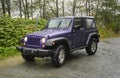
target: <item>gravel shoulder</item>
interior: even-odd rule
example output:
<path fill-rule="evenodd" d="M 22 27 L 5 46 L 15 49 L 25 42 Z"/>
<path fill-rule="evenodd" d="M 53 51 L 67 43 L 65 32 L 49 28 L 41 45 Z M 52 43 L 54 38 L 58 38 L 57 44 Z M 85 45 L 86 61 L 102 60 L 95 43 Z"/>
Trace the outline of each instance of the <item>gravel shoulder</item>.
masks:
<path fill-rule="evenodd" d="M 0 78 L 120 78 L 120 38 L 110 38 L 112 39 L 108 39 L 104 40 L 98 44 L 98 49 L 97 53 L 93 56 L 88 56 L 85 51 L 86 50 L 81 50 L 77 51 L 71 55 L 69 59 L 68 59 L 63 67 L 59 68 L 55 68 L 48 59 L 40 60 L 42 59 L 37 58 L 35 62 L 25 62 L 22 58 L 21 56 L 18 56 L 4 60 L 0 61 Z"/>

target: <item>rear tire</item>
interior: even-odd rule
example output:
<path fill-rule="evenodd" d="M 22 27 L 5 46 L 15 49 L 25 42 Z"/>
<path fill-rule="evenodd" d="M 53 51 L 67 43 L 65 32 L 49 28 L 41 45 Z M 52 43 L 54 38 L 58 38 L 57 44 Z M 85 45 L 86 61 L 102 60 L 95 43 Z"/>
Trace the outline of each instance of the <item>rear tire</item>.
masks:
<path fill-rule="evenodd" d="M 97 49 L 97 40 L 95 38 L 91 38 L 93 39 L 90 39 L 88 46 L 86 47 L 86 51 L 88 54 L 89 55 L 94 55 L 96 53 Z"/>
<path fill-rule="evenodd" d="M 26 55 L 22 53 L 22 56 L 25 61 L 34 61 L 34 59 L 35 57 L 27 55 Z"/>
<path fill-rule="evenodd" d="M 55 67 L 61 67 L 64 63 L 66 59 L 66 51 L 63 45 L 60 45 L 56 47 L 54 55 L 52 57 L 52 63 L 53 63 Z"/>

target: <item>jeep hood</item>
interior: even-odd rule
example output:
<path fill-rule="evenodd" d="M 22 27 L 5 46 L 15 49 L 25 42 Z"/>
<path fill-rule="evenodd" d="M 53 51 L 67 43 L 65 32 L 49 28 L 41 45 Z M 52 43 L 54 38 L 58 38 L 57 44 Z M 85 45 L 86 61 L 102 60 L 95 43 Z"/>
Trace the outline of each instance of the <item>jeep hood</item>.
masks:
<path fill-rule="evenodd" d="M 62 34 L 70 32 L 69 31 L 69 29 L 45 29 L 45 30 L 32 33 L 27 36 L 34 36 L 32 35 L 37 36 L 47 37 L 50 36 L 50 37 Z"/>

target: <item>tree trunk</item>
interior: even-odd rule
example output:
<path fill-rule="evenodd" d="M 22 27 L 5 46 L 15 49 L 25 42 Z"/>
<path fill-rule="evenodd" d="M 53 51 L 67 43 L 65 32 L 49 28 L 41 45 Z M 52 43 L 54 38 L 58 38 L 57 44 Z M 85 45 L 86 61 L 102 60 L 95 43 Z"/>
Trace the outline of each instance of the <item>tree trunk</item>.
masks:
<path fill-rule="evenodd" d="M 90 17 L 91 13 L 91 6 L 90 8 L 91 4 L 90 6 L 91 1 L 89 0 L 88 0 L 89 6 L 89 13 L 88 13 Z"/>
<path fill-rule="evenodd" d="M 29 18 L 29 14 L 28 7 L 28 2 L 29 1 L 25 0 L 26 6 L 26 10 L 27 18 Z"/>
<path fill-rule="evenodd" d="M 33 0 L 31 0 L 31 17 L 33 20 L 33 10 L 32 3 L 33 5 Z"/>
<path fill-rule="evenodd" d="M 45 6 L 46 1 L 44 0 L 43 5 L 43 18 L 45 18 L 45 8 L 46 4 Z"/>
<path fill-rule="evenodd" d="M 56 17 L 59 17 L 58 6 L 58 0 L 56 0 Z"/>
<path fill-rule="evenodd" d="M 117 3 L 120 1 L 116 0 L 115 1 L 114 8 L 113 12 L 114 10 L 113 14 L 114 18 L 114 22 L 116 30 L 115 29 L 117 35 L 118 33 L 119 35 L 119 24 L 117 22 L 118 17 L 117 19 L 116 17 L 116 13 Z"/>
<path fill-rule="evenodd" d="M 65 9 L 64 4 L 64 0 L 62 0 L 62 8 L 63 16 L 65 16 Z"/>
<path fill-rule="evenodd" d="M 86 0 L 86 15 L 88 15 L 88 0 Z"/>
<path fill-rule="evenodd" d="M 7 8 L 8 14 L 10 18 L 11 16 L 11 14 L 10 9 L 11 9 L 10 6 L 11 8 L 10 1 L 11 0 L 6 0 Z"/>
<path fill-rule="evenodd" d="M 3 13 L 4 15 L 6 13 L 5 6 L 5 0 L 1 0 L 2 7 Z"/>
<path fill-rule="evenodd" d="M 75 16 L 75 15 L 76 3 L 77 0 L 74 0 L 73 2 L 73 6 L 72 15 Z"/>
<path fill-rule="evenodd" d="M 97 18 L 99 7 L 100 3 L 99 5 L 99 0 L 97 0 L 97 6 L 95 16 L 96 21 L 97 23 Z"/>
<path fill-rule="evenodd" d="M 17 0 L 19 1 L 19 8 L 20 14 L 20 18 L 22 18 L 22 9 L 21 0 Z"/>
<path fill-rule="evenodd" d="M 43 1 L 39 0 L 39 10 L 40 18 L 42 18 L 42 13 L 41 8 L 42 10 L 41 3 Z"/>
<path fill-rule="evenodd" d="M 26 9 L 25 5 L 24 0 L 22 0 L 22 2 L 24 10 L 23 10 L 25 18 L 27 18 Z"/>

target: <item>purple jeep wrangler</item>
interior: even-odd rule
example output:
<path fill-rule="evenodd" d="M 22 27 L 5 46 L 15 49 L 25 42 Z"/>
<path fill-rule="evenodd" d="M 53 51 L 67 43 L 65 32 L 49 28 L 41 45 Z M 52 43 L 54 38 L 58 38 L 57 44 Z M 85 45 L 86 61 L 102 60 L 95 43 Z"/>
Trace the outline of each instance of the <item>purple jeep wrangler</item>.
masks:
<path fill-rule="evenodd" d="M 23 44 L 23 46 L 17 46 L 17 48 L 21 53 L 24 60 L 29 61 L 33 61 L 35 57 L 51 57 L 53 63 L 55 67 L 59 67 L 63 65 L 64 64 L 66 59 L 66 55 L 71 53 L 76 50 L 83 49 L 85 48 L 88 55 L 94 55 L 96 53 L 97 49 L 97 44 L 99 41 L 99 37 L 98 30 L 97 30 L 95 22 L 94 17 L 90 16 L 86 16 L 78 17 L 70 16 L 72 17 L 63 17 L 53 18 L 49 19 L 48 23 L 47 24 L 44 29 L 44 30 L 32 33 L 27 35 L 21 40 Z"/>

